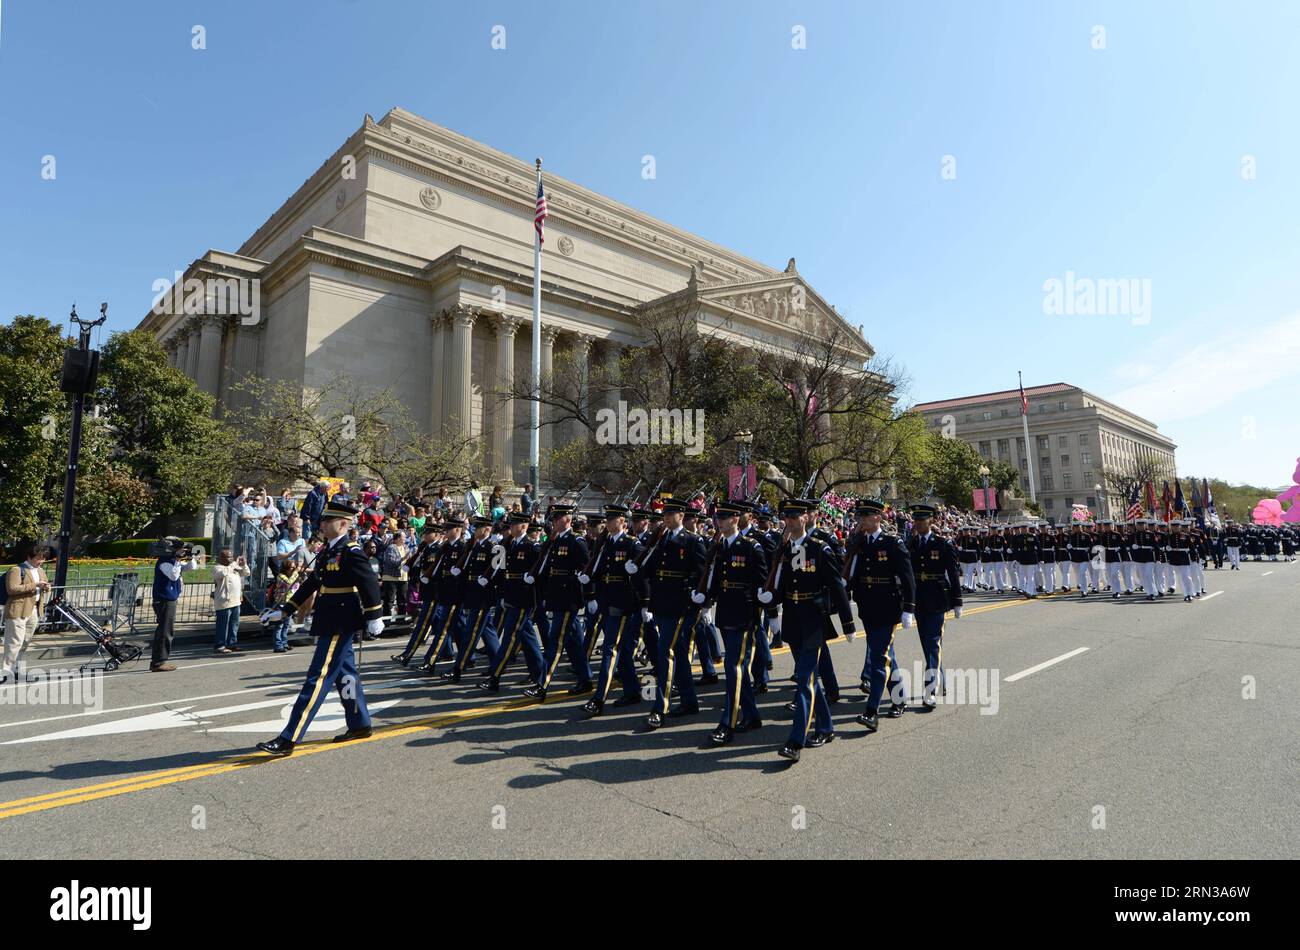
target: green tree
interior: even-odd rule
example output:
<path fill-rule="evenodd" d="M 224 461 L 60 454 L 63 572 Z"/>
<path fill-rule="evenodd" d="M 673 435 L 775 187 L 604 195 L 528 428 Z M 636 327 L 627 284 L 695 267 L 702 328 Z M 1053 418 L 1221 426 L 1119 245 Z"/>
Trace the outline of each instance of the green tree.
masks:
<path fill-rule="evenodd" d="M 45 535 L 52 516 L 56 518 L 61 498 L 61 476 L 57 495 L 49 494 L 46 477 L 53 469 L 62 472 L 66 441 L 58 441 L 60 419 L 67 416 L 67 399 L 58 389 L 58 374 L 64 348 L 68 343 L 59 327 L 44 319 L 29 315 L 16 317 L 10 325 L 0 325 L 0 542 Z"/>

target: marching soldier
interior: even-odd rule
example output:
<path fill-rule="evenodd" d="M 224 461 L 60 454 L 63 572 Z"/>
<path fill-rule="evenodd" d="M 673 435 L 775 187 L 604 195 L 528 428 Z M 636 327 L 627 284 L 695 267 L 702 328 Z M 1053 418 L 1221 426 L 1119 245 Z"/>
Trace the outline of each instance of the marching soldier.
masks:
<path fill-rule="evenodd" d="M 893 647 L 893 640 L 897 623 L 908 629 L 913 625 L 916 593 L 912 561 L 900 538 L 882 533 L 880 525 L 884 504 L 877 499 L 863 499 L 854 506 L 860 519 L 859 530 L 852 540 L 846 574 L 849 588 L 866 632 L 867 648 L 861 679 L 867 698 L 865 712 L 856 718 L 870 733 L 878 730 L 878 710 L 887 682 L 891 699 L 889 717 L 896 718 L 906 709 L 902 683 Z"/>
<path fill-rule="evenodd" d="M 1038 542 L 1039 560 L 1038 568 L 1041 581 L 1040 589 L 1044 592 L 1049 594 L 1055 591 L 1056 585 L 1056 550 L 1054 530 L 1052 526 L 1044 523 L 1039 532 Z"/>
<path fill-rule="evenodd" d="M 1227 551 L 1230 570 L 1240 570 L 1241 551 L 1243 535 L 1241 529 L 1232 519 L 1228 519 L 1225 524 L 1223 541 Z"/>
<path fill-rule="evenodd" d="M 751 674 L 756 694 L 766 693 L 772 661 L 771 649 L 767 640 L 771 621 L 776 618 L 776 610 L 769 608 L 760 608 L 758 626 L 753 635 Z M 769 532 L 761 529 L 757 523 L 752 504 L 741 501 L 731 503 L 739 508 L 738 529 L 741 536 L 754 541 L 763 548 L 765 564 L 769 564 L 779 547 L 780 541 Z"/>
<path fill-rule="evenodd" d="M 1140 587 L 1146 591 L 1146 601 L 1153 601 L 1164 593 L 1158 591 L 1155 573 L 1155 534 L 1151 527 L 1149 519 L 1139 517 L 1130 546 L 1131 555 L 1140 581 Z"/>
<path fill-rule="evenodd" d="M 647 728 L 658 729 L 669 714 L 672 687 L 676 686 L 681 703 L 674 715 L 694 715 L 700 711 L 691 668 L 691 648 L 697 609 L 689 597 L 699 584 L 706 558 L 704 543 L 699 536 L 685 530 L 682 518 L 687 506 L 681 500 L 670 498 L 663 502 L 663 529 L 640 563 L 634 560 L 627 562 L 626 570 L 633 575 L 645 569 L 650 583 L 650 603 L 641 616 L 646 625 L 653 624 L 657 630 L 658 654 L 655 667 L 656 691 L 654 707 L 647 720 Z"/>
<path fill-rule="evenodd" d="M 786 537 L 765 588 L 757 594 L 760 603 L 780 603 L 782 607 L 783 631 L 795 658 L 796 694 L 793 722 L 789 737 L 777 754 L 796 763 L 804 747 L 820 747 L 834 739 L 834 727 L 828 700 L 817 675 L 832 607 L 846 596 L 832 547 L 809 536 L 807 525 L 818 502 L 808 499 L 789 499 L 781 505 Z M 857 634 L 851 620 L 844 631 L 851 636 Z M 814 723 L 816 728 L 810 738 L 808 732 Z"/>
<path fill-rule="evenodd" d="M 635 705 L 641 701 L 640 688 L 634 657 L 641 624 L 640 612 L 647 598 L 643 579 L 628 574 L 625 564 L 643 553 L 642 545 L 626 531 L 626 519 L 629 509 L 622 504 L 612 504 L 605 507 L 605 532 L 589 571 L 579 576 L 580 583 L 593 586 L 593 598 L 588 605 L 589 614 L 600 616 L 603 630 L 603 655 L 595 694 L 584 706 L 585 711 L 594 716 L 602 714 L 616 669 L 622 685 L 622 695 L 615 706 Z"/>
<path fill-rule="evenodd" d="M 925 681 L 923 685 L 923 708 L 927 713 L 937 706 L 935 695 L 942 683 L 942 638 L 945 613 L 952 608 L 956 620 L 962 616 L 962 599 L 956 562 L 950 547 L 931 530 L 931 521 L 937 510 L 931 505 L 915 505 L 913 509 L 914 530 L 910 545 L 910 552 L 916 584 L 915 616 L 925 662 Z"/>
<path fill-rule="evenodd" d="M 1169 539 L 1167 552 L 1168 564 L 1177 574 L 1184 602 L 1192 602 L 1195 589 L 1195 597 L 1200 597 L 1200 592 L 1195 587 L 1192 568 L 1192 540 L 1187 530 L 1187 521 L 1179 519 L 1171 522 L 1172 532 Z"/>
<path fill-rule="evenodd" d="M 962 570 L 962 585 L 965 590 L 973 593 L 976 588 L 977 569 L 980 556 L 980 543 L 973 527 L 965 526 L 960 529 L 958 539 L 958 554 Z M 863 514 L 859 505 L 858 515 Z"/>
<path fill-rule="evenodd" d="M 420 608 L 407 645 L 401 652 L 392 655 L 391 659 L 402 666 L 406 666 L 411 658 L 422 646 L 431 628 L 436 604 L 436 573 L 442 550 L 442 545 L 437 526 L 429 522 L 423 530 L 423 541 L 408 560 L 409 574 L 419 593 L 420 599 Z"/>
<path fill-rule="evenodd" d="M 746 535 L 740 530 L 739 521 L 749 508 L 744 501 L 721 501 L 716 509 L 719 534 L 702 589 L 693 593 L 692 600 L 698 607 L 711 599 L 716 606 L 716 621 L 725 643 L 725 700 L 720 724 L 710 736 L 710 741 L 720 745 L 732 742 L 735 733 L 760 728 L 762 724 L 750 671 L 751 654 L 755 638 L 762 635 L 760 606 L 757 601 L 757 592 L 767 577 L 767 558 L 765 549 L 755 537 Z"/>
<path fill-rule="evenodd" d="M 542 609 L 551 615 L 546 633 L 543 677 L 539 683 L 524 690 L 526 696 L 544 701 L 556 670 L 562 648 L 568 658 L 578 682 L 567 693 L 577 695 L 592 690 L 592 675 L 585 650 L 583 614 L 585 607 L 578 575 L 588 562 L 589 549 L 585 538 L 572 530 L 573 504 L 556 504 L 551 507 L 552 535 L 537 567 L 524 574 L 525 583 L 538 585 L 541 589 Z"/>
<path fill-rule="evenodd" d="M 460 515 L 451 515 L 444 523 L 447 534 L 435 579 L 435 608 L 430 629 L 433 641 L 417 672 L 432 676 L 438 659 L 451 659 L 450 644 L 461 644 L 465 640 L 464 621 L 460 606 L 464 591 L 464 563 L 468 556 L 469 542 L 462 536 L 467 523 Z"/>
<path fill-rule="evenodd" d="M 533 619 L 536 603 L 536 587 L 524 582 L 524 575 L 537 561 L 540 545 L 527 537 L 530 516 L 521 512 L 512 512 L 509 516 L 506 538 L 502 542 L 505 552 L 504 576 L 501 583 L 503 602 L 501 621 L 502 640 L 490 662 L 487 678 L 477 685 L 489 693 L 498 693 L 502 675 L 518 649 L 522 648 L 530 681 L 539 682 L 545 668 L 541 644 Z"/>
<path fill-rule="evenodd" d="M 347 503 L 331 501 L 324 506 L 319 530 L 326 540 L 326 547 L 318 554 L 312 572 L 286 602 L 265 615 L 265 622 L 276 623 L 315 593 L 316 597 L 312 614 L 312 635 L 318 639 L 302 688 L 294 704 L 288 721 L 279 736 L 257 744 L 257 749 L 275 756 L 288 756 L 303 736 L 331 688 L 337 688 L 344 710 L 347 730 L 333 740 L 339 742 L 369 737 L 373 730 L 353 650 L 353 638 L 364 629 L 366 633 L 377 635 L 383 630 L 381 593 L 378 580 L 359 544 L 347 540 L 348 528 L 359 511 Z"/>
<path fill-rule="evenodd" d="M 1091 537 L 1085 532 L 1082 523 L 1075 522 L 1072 526 L 1067 547 L 1071 563 L 1074 569 L 1075 582 L 1082 597 L 1086 597 L 1091 583 Z"/>
<path fill-rule="evenodd" d="M 493 568 L 494 544 L 491 539 L 493 519 L 477 514 L 472 520 L 474 531 L 465 559 L 465 581 L 462 594 L 461 612 L 463 620 L 464 639 L 458 646 L 459 651 L 452 669 L 443 676 L 451 682 L 460 682 L 465 669 L 473 663 L 473 657 L 480 637 L 493 657 L 500 647 L 496 629 L 496 610 L 499 600 L 499 588 L 497 584 L 497 570 Z"/>
<path fill-rule="evenodd" d="M 721 661 L 723 657 L 723 648 L 715 626 L 710 620 L 707 608 L 698 612 L 694 632 L 694 637 L 702 673 L 698 686 L 717 684 L 719 680 L 714 661 Z M 703 537 L 698 526 L 698 511 L 688 506 L 683 513 L 683 526 L 686 531 Z"/>

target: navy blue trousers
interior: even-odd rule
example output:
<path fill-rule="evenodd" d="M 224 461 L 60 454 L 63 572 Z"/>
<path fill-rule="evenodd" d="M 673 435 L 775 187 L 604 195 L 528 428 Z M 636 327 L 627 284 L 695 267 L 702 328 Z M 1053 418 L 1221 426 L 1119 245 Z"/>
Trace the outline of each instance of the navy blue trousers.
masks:
<path fill-rule="evenodd" d="M 351 634 L 318 638 L 303 686 L 295 702 L 288 721 L 280 737 L 295 743 L 300 741 L 330 690 L 337 687 L 344 710 L 347 729 L 368 728 L 371 722 L 355 659 Z"/>

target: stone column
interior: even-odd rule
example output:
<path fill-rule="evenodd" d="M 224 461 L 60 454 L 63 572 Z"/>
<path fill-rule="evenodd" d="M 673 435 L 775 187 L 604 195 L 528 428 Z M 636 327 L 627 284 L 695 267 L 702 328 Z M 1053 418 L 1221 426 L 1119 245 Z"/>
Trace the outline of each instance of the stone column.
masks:
<path fill-rule="evenodd" d="M 550 326 L 542 325 L 541 332 L 540 374 L 543 387 L 550 381 L 552 385 L 554 343 L 559 334 L 559 330 Z M 543 405 L 540 418 L 539 447 L 539 465 L 554 445 L 554 427 L 545 425 L 550 414 Z M 540 491 L 540 486 L 536 486 Z"/>
<path fill-rule="evenodd" d="M 579 409 L 589 409 L 590 395 L 590 358 L 591 350 L 596 338 L 590 334 L 578 333 L 574 335 L 572 347 L 573 362 L 577 373 L 577 389 L 576 396 Z M 569 424 L 566 442 L 585 438 L 588 429 L 579 421 L 574 420 Z"/>
<path fill-rule="evenodd" d="M 183 328 L 174 333 L 172 337 L 174 354 L 173 366 L 183 373 L 187 371 L 189 341 L 188 334 Z"/>
<path fill-rule="evenodd" d="M 186 374 L 197 381 L 197 376 L 200 357 L 201 340 L 200 325 L 197 320 L 193 320 L 185 326 L 189 344 L 187 353 Z"/>
<path fill-rule="evenodd" d="M 506 396 L 494 399 L 493 462 L 497 479 L 505 483 L 513 482 L 513 458 L 514 414 L 515 402 L 513 398 Z M 514 381 L 514 350 L 517 331 L 522 324 L 522 320 L 502 315 L 497 326 L 497 360 L 496 371 L 499 388 L 505 392 L 510 392 Z"/>
<path fill-rule="evenodd" d="M 200 360 L 198 360 L 196 381 L 201 389 L 214 397 L 218 396 L 218 391 L 221 363 L 222 327 L 223 316 L 207 315 L 202 318 L 199 327 L 200 341 Z"/>
<path fill-rule="evenodd" d="M 448 317 L 445 311 L 431 315 L 433 340 L 430 378 L 431 388 L 431 418 L 430 433 L 437 438 L 444 430 L 446 405 L 445 397 L 447 374 L 447 333 Z"/>
<path fill-rule="evenodd" d="M 468 307 L 459 306 L 451 313 L 452 327 L 450 352 L 447 375 L 447 390 L 448 416 L 453 429 L 466 437 L 471 435 L 471 417 L 472 331 L 478 312 Z"/>
<path fill-rule="evenodd" d="M 167 360 L 168 366 L 174 368 L 177 361 L 177 345 L 175 339 L 169 338 L 162 344 L 167 356 Z"/>

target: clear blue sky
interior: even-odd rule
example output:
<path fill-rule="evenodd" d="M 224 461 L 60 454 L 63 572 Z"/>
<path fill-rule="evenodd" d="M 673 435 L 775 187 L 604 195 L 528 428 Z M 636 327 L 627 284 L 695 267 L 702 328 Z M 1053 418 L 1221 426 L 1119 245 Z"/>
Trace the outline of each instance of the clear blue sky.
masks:
<path fill-rule="evenodd" d="M 153 283 L 212 248 L 235 250 L 362 121 L 398 105 L 526 160 L 542 154 L 548 169 L 776 267 L 795 255 L 802 275 L 910 375 L 909 400 L 922 401 L 1014 387 L 1018 368 L 1028 384 L 1069 381 L 1150 417 L 1177 442 L 1180 473 L 1286 485 L 1300 448 L 1300 61 L 1300 5 L 1282 2 L 690 2 L 686 3 L 182 2 L 71 3 L 64 0 L 3 0 L 0 77 L 0 319 L 28 311 L 64 320 L 74 298 L 85 315 L 108 299 L 113 329 L 132 327 L 150 306 Z M 1045 315 L 1043 283 L 1072 271 L 1078 278 L 1150 280 L 1149 323 L 1123 315 Z M 642 155 L 656 156 L 657 179 L 641 179 Z M 41 180 L 42 156 L 55 155 L 57 179 Z M 192 25 L 205 26 L 207 50 L 191 49 Z M 506 26 L 506 50 L 490 48 L 493 25 Z M 806 27 L 806 50 L 791 49 L 793 26 Z M 943 156 L 955 157 L 956 179 L 941 177 Z M 1254 156 L 1256 178 L 1242 178 L 1243 156 Z M 1094 49 L 1096 25 L 1105 28 L 1105 49 Z"/>

